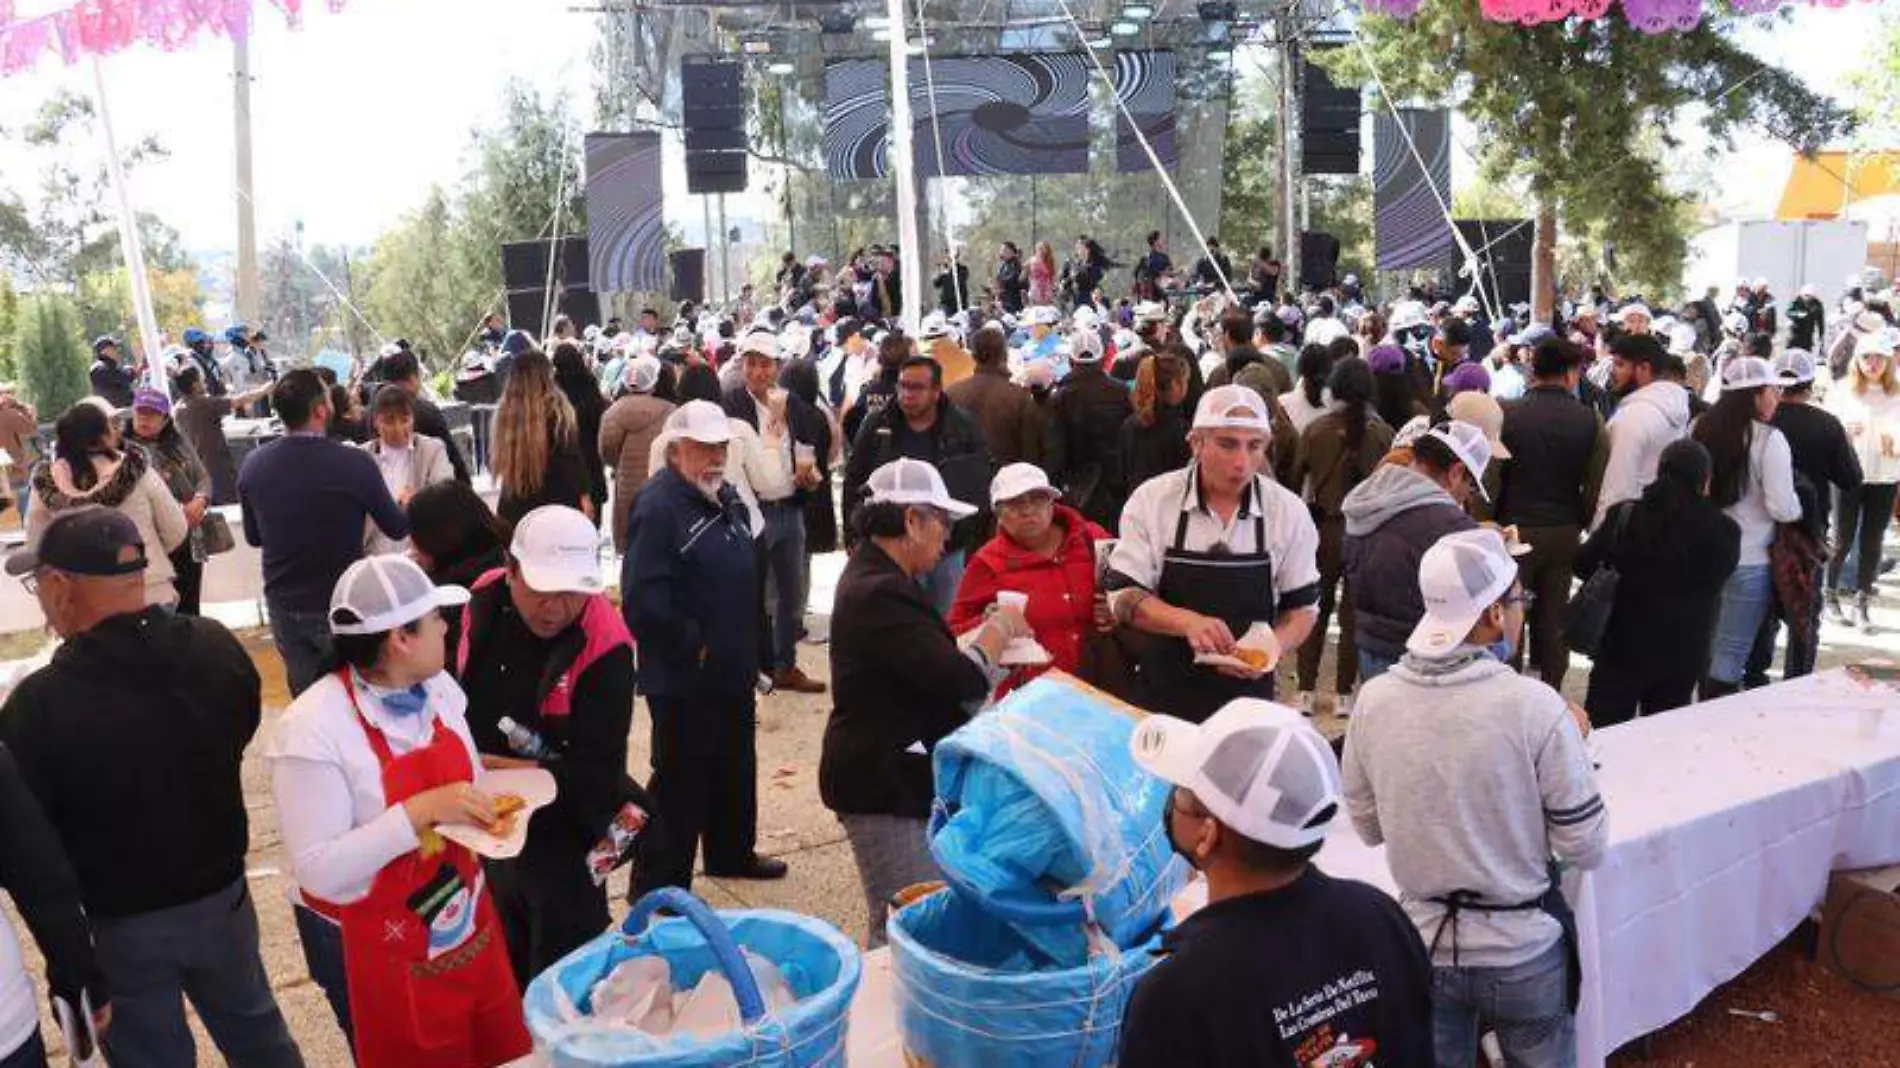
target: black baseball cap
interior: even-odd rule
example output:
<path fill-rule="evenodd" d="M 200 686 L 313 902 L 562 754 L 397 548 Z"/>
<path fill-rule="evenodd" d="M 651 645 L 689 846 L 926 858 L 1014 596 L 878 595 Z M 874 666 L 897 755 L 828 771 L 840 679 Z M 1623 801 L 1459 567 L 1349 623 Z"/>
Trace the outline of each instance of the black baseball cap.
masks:
<path fill-rule="evenodd" d="M 36 549 L 17 552 L 6 559 L 5 571 L 16 578 L 46 567 L 77 575 L 97 577 L 118 576 L 142 571 L 148 566 L 143 541 L 135 523 L 120 511 L 99 506 L 87 506 L 64 513 L 53 519 L 46 529 Z"/>

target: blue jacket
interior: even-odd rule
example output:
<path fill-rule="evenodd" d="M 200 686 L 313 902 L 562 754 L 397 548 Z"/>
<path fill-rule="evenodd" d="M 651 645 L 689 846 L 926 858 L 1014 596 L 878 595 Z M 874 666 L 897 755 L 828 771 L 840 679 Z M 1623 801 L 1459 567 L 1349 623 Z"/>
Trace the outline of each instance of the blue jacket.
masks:
<path fill-rule="evenodd" d="M 638 644 L 638 683 L 642 692 L 663 697 L 730 696 L 748 691 L 755 685 L 759 667 L 759 603 L 755 549 L 743 506 L 731 486 L 722 487 L 717 506 L 669 467 L 651 477 L 637 497 L 629 524 L 621 581 L 623 615 Z"/>

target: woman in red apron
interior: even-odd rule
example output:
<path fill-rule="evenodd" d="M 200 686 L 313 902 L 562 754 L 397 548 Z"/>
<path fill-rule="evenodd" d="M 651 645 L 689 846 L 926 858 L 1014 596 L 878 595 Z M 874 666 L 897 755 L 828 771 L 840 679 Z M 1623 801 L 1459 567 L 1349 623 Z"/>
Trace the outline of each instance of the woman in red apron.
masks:
<path fill-rule="evenodd" d="M 435 586 L 404 557 L 380 556 L 359 561 L 345 572 L 333 594 L 330 619 L 339 664 L 291 705 L 271 742 L 273 783 L 285 845 L 301 890 L 296 909 L 306 960 L 352 1043 L 358 1068 L 485 1068 L 519 1059 L 532 1049 L 507 951 L 477 856 L 433 832 L 439 823 L 488 823 L 494 819 L 493 801 L 477 787 L 479 766 L 464 717 L 466 698 L 443 670 L 445 627 L 437 608 L 466 602 L 466 590 Z"/>

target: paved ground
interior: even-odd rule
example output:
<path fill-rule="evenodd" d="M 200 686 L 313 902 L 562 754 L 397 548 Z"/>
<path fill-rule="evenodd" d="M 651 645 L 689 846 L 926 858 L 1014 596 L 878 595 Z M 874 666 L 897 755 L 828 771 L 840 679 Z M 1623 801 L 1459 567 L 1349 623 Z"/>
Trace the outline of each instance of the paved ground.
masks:
<path fill-rule="evenodd" d="M 1716 995 L 1687 1020 L 1661 1034 L 1648 1051 L 1631 1050 L 1614 1060 L 1618 1068 L 1693 1065 L 1702 1068 L 1769 1064 L 1847 1066 L 1900 1064 L 1900 1017 L 1892 1001 L 1857 991 L 1813 967 L 1793 948 L 1785 947 Z M 815 776 L 827 698 L 775 695 L 761 699 L 759 741 L 761 850 L 789 860 L 791 877 L 769 884 L 700 879 L 695 888 L 714 906 L 772 905 L 823 917 L 856 939 L 863 931 L 861 891 L 838 825 L 818 800 Z M 305 973 L 286 895 L 287 879 L 265 770 L 254 744 L 243 774 L 253 824 L 250 876 L 261 919 L 264 958 L 292 1027 L 312 1068 L 342 1068 L 350 1063 L 326 1004 Z M 1900 610 L 1875 613 L 1889 631 L 1871 639 L 1856 632 L 1827 632 L 1823 661 L 1828 665 L 1900 653 Z M 266 727 L 286 702 L 279 665 L 262 630 L 243 631 L 266 677 Z M 839 562 L 833 557 L 816 567 L 814 605 L 828 605 Z M 646 715 L 638 714 L 631 763 L 635 775 L 647 774 Z M 823 680 L 828 673 L 824 647 L 805 644 L 800 657 L 806 671 Z M 1771 1024 L 1727 1014 L 1727 1008 L 1776 1009 L 1783 1022 Z M 23 656 L 38 640 L 21 634 L 0 645 L 0 659 Z M 1564 688 L 1580 698 L 1585 674 L 1580 664 Z M 235 625 L 256 621 L 247 605 L 226 614 Z M 221 1063 L 201 1034 L 200 1065 Z M 623 911 L 623 875 L 613 882 L 617 911 Z M 29 944 L 30 969 L 39 974 L 38 958 Z"/>

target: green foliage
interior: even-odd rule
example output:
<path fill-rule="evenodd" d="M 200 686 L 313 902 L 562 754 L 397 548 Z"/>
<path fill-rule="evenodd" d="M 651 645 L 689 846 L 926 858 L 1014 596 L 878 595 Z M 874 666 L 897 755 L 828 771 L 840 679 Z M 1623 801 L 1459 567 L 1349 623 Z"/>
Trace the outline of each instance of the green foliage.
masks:
<path fill-rule="evenodd" d="M 1688 194 L 1674 192 L 1665 181 L 1664 152 L 1641 142 L 1648 135 L 1661 150 L 1678 148 L 1669 132 L 1679 119 L 1693 117 L 1708 130 L 1713 146 L 1727 146 L 1738 127 L 1752 125 L 1805 152 L 1814 150 L 1851 130 L 1853 117 L 1790 73 L 1763 62 L 1733 43 L 1740 17 L 1715 7 L 1695 30 L 1651 36 L 1636 31 L 1619 17 L 1525 26 L 1489 22 L 1475 3 L 1427 3 L 1407 22 L 1368 16 L 1359 26 L 1372 66 L 1356 47 L 1315 58 L 1348 81 L 1370 82 L 1374 67 L 1394 100 L 1440 102 L 1458 109 L 1476 126 L 1480 166 L 1491 181 L 1521 183 L 1533 203 L 1555 205 L 1567 229 L 1613 231 L 1623 279 L 1677 279 L 1686 251 Z"/>
<path fill-rule="evenodd" d="M 1341 243 L 1338 275 L 1356 274 L 1362 279 L 1371 279 L 1376 262 L 1373 195 L 1371 178 L 1364 175 L 1348 176 L 1313 176 L 1306 179 L 1311 210 L 1308 229 L 1332 234 Z"/>
<path fill-rule="evenodd" d="M 137 329 L 129 273 L 123 266 L 82 274 L 75 296 L 82 334 L 88 338 L 108 334 L 123 338 L 136 337 Z M 188 269 L 171 270 L 151 267 L 146 274 L 157 325 L 175 337 L 185 328 L 200 323 L 203 300 L 196 271 Z"/>
<path fill-rule="evenodd" d="M 1861 144 L 1871 149 L 1891 150 L 1900 144 L 1900 13 L 1889 10 L 1881 16 L 1876 41 L 1868 52 L 1869 63 L 1849 76 L 1849 83 L 1853 90 L 1856 114 L 1860 121 Z"/>
<path fill-rule="evenodd" d="M 1275 244 L 1275 224 L 1280 185 L 1275 164 L 1276 144 L 1273 120 L 1266 115 L 1268 100 L 1256 101 L 1257 114 L 1243 116 L 1237 103 L 1226 128 L 1220 231 L 1224 244 L 1230 246 L 1232 256 Z"/>
<path fill-rule="evenodd" d="M 22 301 L 17 314 L 14 348 L 20 383 L 26 398 L 42 412 L 55 415 L 90 392 L 88 354 L 79 332 L 79 320 L 71 300 L 63 296 L 44 294 Z"/>
<path fill-rule="evenodd" d="M 10 278 L 0 273 L 0 382 L 12 382 L 17 378 L 16 343 L 15 334 L 19 305 L 19 299 Z"/>
<path fill-rule="evenodd" d="M 453 209 L 445 192 L 434 188 L 422 207 L 409 215 L 380 237 L 369 260 L 362 268 L 368 282 L 359 284 L 360 302 L 366 315 L 387 335 L 408 337 L 420 350 L 442 362 L 457 356 L 483 313 L 482 291 L 456 272 L 458 234 Z M 498 246 L 491 257 L 499 259 Z M 539 333 L 539 323 L 529 328 Z"/>

